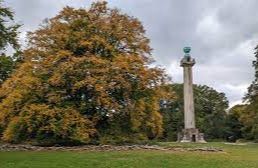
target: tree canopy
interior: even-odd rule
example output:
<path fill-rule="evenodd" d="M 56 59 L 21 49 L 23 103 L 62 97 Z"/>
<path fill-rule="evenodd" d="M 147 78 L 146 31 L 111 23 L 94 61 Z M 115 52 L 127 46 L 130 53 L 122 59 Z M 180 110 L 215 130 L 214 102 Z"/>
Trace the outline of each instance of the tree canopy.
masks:
<path fill-rule="evenodd" d="M 141 23 L 135 18 L 122 13 L 117 9 L 108 8 L 106 2 L 96 2 L 88 9 L 75 9 L 67 6 L 56 16 L 45 21 L 39 29 L 29 34 L 29 44 L 23 55 L 23 62 L 11 77 L 4 82 L 0 90 L 0 128 L 2 135 L 2 139 L 9 142 L 36 141 L 47 139 L 55 143 L 62 141 L 76 141 L 84 143 L 91 142 L 94 138 L 104 142 L 113 140 L 122 141 L 129 141 L 133 139 L 141 139 L 156 138 L 162 135 L 162 116 L 159 110 L 160 99 L 168 98 L 172 96 L 166 88 L 162 87 L 167 78 L 162 69 L 148 67 L 152 60 L 149 40 L 145 35 L 145 31 Z"/>

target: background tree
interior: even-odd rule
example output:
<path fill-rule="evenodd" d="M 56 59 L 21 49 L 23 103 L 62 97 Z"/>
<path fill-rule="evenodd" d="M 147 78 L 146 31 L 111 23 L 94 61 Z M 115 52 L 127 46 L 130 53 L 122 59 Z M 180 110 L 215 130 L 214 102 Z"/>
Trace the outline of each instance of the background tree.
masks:
<path fill-rule="evenodd" d="M 249 86 L 248 91 L 243 100 L 247 103 L 244 105 L 239 105 L 233 108 L 232 107 L 232 111 L 237 111 L 237 118 L 242 125 L 241 130 L 241 131 L 243 138 L 250 140 L 258 140 L 258 92 L 258 45 L 255 49 L 255 56 L 256 60 L 254 61 L 253 62 L 253 66 L 255 70 L 255 74 L 254 79 L 251 85 Z"/>
<path fill-rule="evenodd" d="M 239 118 L 244 115 L 243 114 L 245 111 L 246 105 L 234 105 L 229 111 L 226 120 L 226 126 L 227 130 L 226 133 L 226 137 L 227 137 L 229 141 L 233 141 L 233 142 L 244 137 L 246 137 L 246 135 L 244 135 L 245 129 L 243 129 L 243 126 L 244 118 Z"/>
<path fill-rule="evenodd" d="M 16 62 L 20 53 L 19 52 L 19 45 L 17 41 L 18 31 L 18 27 L 19 29 L 20 25 L 14 23 L 14 18 L 13 14 L 14 14 L 11 10 L 3 5 L 2 1 L 0 1 L 0 85 L 9 77 L 15 67 Z M 7 53 L 7 49 L 11 50 L 15 50 L 15 54 L 10 56 L 11 55 L 5 54 Z"/>
<path fill-rule="evenodd" d="M 249 87 L 248 89 L 248 93 L 245 95 L 244 100 L 245 100 L 250 104 L 254 104 L 258 102 L 257 99 L 258 101 L 258 45 L 255 49 L 255 54 L 254 52 L 256 60 L 253 61 L 253 66 L 255 70 L 255 74 L 254 78 L 255 77 L 252 83 Z"/>
<path fill-rule="evenodd" d="M 183 109 L 184 109 L 183 89 L 183 85 L 181 84 L 171 84 L 173 85 L 168 85 L 175 95 L 175 99 L 171 100 L 167 100 L 164 105 L 160 106 L 162 107 L 161 109 L 163 117 L 163 123 L 164 133 L 162 138 L 165 140 L 168 140 L 173 141 L 177 140 L 177 133 L 182 130 L 183 126 L 184 128 L 184 123 L 183 116 L 184 118 L 184 113 Z"/>
<path fill-rule="evenodd" d="M 148 65 L 152 60 L 150 53 L 149 41 L 145 36 L 145 30 L 137 19 L 122 13 L 118 10 L 108 8 L 106 2 L 93 3 L 89 9 L 76 9 L 69 7 L 64 8 L 58 15 L 51 19 L 47 20 L 39 30 L 29 34 L 29 44 L 28 49 L 24 51 L 24 59 L 18 70 L 3 84 L 0 93 L 2 100 L 0 104 L 0 124 L 3 134 L 2 139 L 11 142 L 34 140 L 41 142 L 47 139 L 54 143 L 76 141 L 86 143 L 96 138 L 102 142 L 120 141 L 125 142 L 156 138 L 162 135 L 162 116 L 159 111 L 159 103 L 161 99 L 170 97 L 170 92 L 161 87 L 167 79 L 162 69 L 154 68 L 149 68 Z"/>
<path fill-rule="evenodd" d="M 200 131 L 204 132 L 207 139 L 224 138 L 226 129 L 226 110 L 228 107 L 228 101 L 224 93 L 220 93 L 212 88 L 205 85 L 194 85 L 193 89 L 194 93 L 194 98 L 196 118 L 196 124 Z M 177 133 L 181 131 L 184 126 L 183 119 L 184 110 L 183 99 L 183 84 L 174 84 L 170 86 L 175 93 L 177 99 L 169 102 L 167 108 L 163 108 L 162 112 L 164 117 L 164 129 L 165 129 L 164 133 L 166 139 L 171 140 L 176 140 L 177 136 Z"/>

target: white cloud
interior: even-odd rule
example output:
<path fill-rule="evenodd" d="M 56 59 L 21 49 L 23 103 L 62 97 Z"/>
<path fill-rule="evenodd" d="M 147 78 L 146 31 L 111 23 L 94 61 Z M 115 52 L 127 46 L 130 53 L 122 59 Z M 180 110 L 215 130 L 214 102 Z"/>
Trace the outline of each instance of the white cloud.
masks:
<path fill-rule="evenodd" d="M 196 29 L 196 33 L 201 36 L 205 35 L 207 39 L 212 38 L 210 37 L 215 37 L 219 35 L 223 32 L 222 30 L 222 26 L 219 21 L 217 17 L 217 13 L 216 10 L 215 10 L 202 18 L 199 22 Z"/>

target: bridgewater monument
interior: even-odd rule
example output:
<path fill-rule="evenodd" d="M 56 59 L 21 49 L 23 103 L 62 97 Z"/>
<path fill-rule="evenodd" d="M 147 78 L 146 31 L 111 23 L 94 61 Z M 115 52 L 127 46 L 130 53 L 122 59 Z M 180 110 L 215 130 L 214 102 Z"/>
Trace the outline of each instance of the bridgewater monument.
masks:
<path fill-rule="evenodd" d="M 178 134 L 178 141 L 183 142 L 200 142 L 204 143 L 206 142 L 204 139 L 204 134 L 199 132 L 200 131 L 196 128 L 195 117 L 194 105 L 193 92 L 193 77 L 192 68 L 195 64 L 195 59 L 193 59 L 190 55 L 191 48 L 189 47 L 184 47 L 183 50 L 185 54 L 181 61 L 181 67 L 183 67 L 184 90 L 184 128 L 181 133 Z"/>

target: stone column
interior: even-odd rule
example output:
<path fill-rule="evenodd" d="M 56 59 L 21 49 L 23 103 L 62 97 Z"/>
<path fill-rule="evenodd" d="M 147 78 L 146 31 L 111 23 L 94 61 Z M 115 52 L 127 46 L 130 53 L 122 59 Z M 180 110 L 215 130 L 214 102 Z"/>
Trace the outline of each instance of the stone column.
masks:
<path fill-rule="evenodd" d="M 184 117 L 185 129 L 194 128 L 195 128 L 195 118 L 194 109 L 193 90 L 193 85 L 192 80 L 193 82 L 192 73 L 192 67 L 193 67 L 195 63 L 194 59 L 188 58 L 185 57 L 181 62 L 181 66 L 183 67 L 184 77 Z"/>
<path fill-rule="evenodd" d="M 205 142 L 204 138 L 202 133 L 201 132 L 200 134 L 198 129 L 196 129 L 195 120 L 194 101 L 193 88 L 193 79 L 192 68 L 195 64 L 195 59 L 191 58 L 190 53 L 191 48 L 190 47 L 186 47 L 183 49 L 185 54 L 183 59 L 181 61 L 181 67 L 183 67 L 184 83 L 184 128 L 178 138 L 180 142 Z"/>

